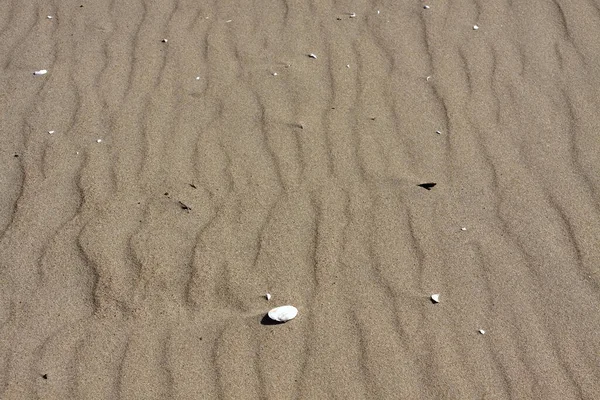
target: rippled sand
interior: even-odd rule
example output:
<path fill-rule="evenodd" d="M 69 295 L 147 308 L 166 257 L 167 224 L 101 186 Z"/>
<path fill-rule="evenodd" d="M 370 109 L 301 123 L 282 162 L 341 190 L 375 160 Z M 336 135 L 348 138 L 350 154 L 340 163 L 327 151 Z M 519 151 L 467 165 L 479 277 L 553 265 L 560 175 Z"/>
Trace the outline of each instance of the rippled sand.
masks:
<path fill-rule="evenodd" d="M 596 0 L 308 1 L 88 0 L 72 1 L 6 0 L 0 14 L 0 227 L 0 399 L 592 399 L 600 399 L 600 2 Z M 283 325 L 264 325 L 263 317 L 271 307 L 292 303 L 300 310 L 297 318 Z M 440 293 L 440 304 L 430 302 L 432 293 Z M 437 183 L 426 190 L 418 184 Z"/>

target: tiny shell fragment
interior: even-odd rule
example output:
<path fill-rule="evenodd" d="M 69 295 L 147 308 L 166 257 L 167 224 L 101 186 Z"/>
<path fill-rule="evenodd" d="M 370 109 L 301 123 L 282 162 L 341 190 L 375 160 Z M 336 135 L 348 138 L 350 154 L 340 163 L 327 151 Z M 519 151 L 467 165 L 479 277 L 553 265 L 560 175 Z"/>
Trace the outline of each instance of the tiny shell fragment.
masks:
<path fill-rule="evenodd" d="M 38 70 L 33 73 L 35 75 L 43 75 L 47 73 L 48 71 L 44 69 L 40 70 Z"/>
<path fill-rule="evenodd" d="M 274 321 L 281 322 L 286 322 L 297 317 L 298 311 L 296 307 L 289 305 L 285 305 L 287 306 L 282 306 L 271 309 L 268 313 L 268 317 Z"/>
<path fill-rule="evenodd" d="M 313 59 L 317 59 L 317 58 L 316 54 L 312 53 L 311 53 L 307 56 Z"/>
<path fill-rule="evenodd" d="M 272 297 L 270 293 L 266 293 L 265 298 L 266 296 L 266 298 L 268 302 L 271 298 Z"/>
<path fill-rule="evenodd" d="M 440 294 L 432 294 L 431 297 L 432 302 L 437 303 L 439 303 L 439 298 Z"/>

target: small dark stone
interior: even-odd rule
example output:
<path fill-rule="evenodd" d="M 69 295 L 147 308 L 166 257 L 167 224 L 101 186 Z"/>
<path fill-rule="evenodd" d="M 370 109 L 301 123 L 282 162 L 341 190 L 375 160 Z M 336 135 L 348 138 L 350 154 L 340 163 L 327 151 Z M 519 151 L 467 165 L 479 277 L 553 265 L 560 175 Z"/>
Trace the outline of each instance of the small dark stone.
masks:
<path fill-rule="evenodd" d="M 376 119 L 376 117 L 371 117 L 371 120 L 375 121 Z"/>
<path fill-rule="evenodd" d="M 193 184 L 189 184 L 192 188 L 197 189 L 197 187 Z"/>
<path fill-rule="evenodd" d="M 167 196 L 170 194 L 167 192 L 165 192 L 164 195 Z"/>
<path fill-rule="evenodd" d="M 182 202 L 180 201 L 178 201 L 178 202 L 180 206 L 183 210 L 190 211 L 191 209 L 191 208 Z"/>
<path fill-rule="evenodd" d="M 47 374 L 43 374 L 42 377 L 44 379 L 48 379 L 48 375 Z"/>
<path fill-rule="evenodd" d="M 85 7 L 82 5 L 80 5 L 80 8 Z"/>
<path fill-rule="evenodd" d="M 20 156 L 17 154 L 15 154 L 14 157 L 17 158 Z"/>
<path fill-rule="evenodd" d="M 343 19 L 339 17 L 337 17 L 337 18 L 335 19 L 339 21 Z"/>
<path fill-rule="evenodd" d="M 427 189 L 425 190 L 430 190 L 437 184 L 435 183 L 422 183 L 417 186 Z"/>

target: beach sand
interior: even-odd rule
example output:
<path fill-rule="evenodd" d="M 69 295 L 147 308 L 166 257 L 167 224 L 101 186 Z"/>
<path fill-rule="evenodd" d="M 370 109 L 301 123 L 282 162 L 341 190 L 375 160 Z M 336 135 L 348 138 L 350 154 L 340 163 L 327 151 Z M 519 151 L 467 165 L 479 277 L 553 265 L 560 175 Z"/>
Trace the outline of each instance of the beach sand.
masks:
<path fill-rule="evenodd" d="M 2 174 L 0 180 L 0 399 L 600 399 L 600 2 L 596 0 L 306 1 L 92 0 L 69 1 L 7 0 L 0 14 L 0 129 Z M 264 324 L 268 309 L 287 304 L 298 307 L 299 317 L 282 325 Z M 429 298 L 439 292 L 438 305 Z"/>

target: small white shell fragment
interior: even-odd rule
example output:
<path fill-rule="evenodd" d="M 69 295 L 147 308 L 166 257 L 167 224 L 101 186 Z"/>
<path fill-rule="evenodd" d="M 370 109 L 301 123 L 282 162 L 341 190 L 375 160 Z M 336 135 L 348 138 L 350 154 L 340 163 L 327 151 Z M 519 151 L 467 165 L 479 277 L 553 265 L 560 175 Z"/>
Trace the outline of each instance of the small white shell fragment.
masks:
<path fill-rule="evenodd" d="M 312 53 L 311 53 L 307 56 L 313 59 L 317 59 L 317 58 L 316 54 Z"/>
<path fill-rule="evenodd" d="M 200 80 L 200 76 L 198 76 L 194 79 L 199 80 Z"/>
<path fill-rule="evenodd" d="M 97 143 L 101 143 L 102 141 L 102 139 L 97 139 L 96 141 Z"/>
<path fill-rule="evenodd" d="M 439 301 L 440 294 L 432 294 L 431 296 L 431 300 L 435 303 L 439 303 L 440 299 Z"/>
<path fill-rule="evenodd" d="M 52 19 L 53 17 L 49 15 L 48 14 L 47 19 Z"/>
<path fill-rule="evenodd" d="M 485 330 L 481 329 L 479 329 L 478 332 L 482 335 L 483 335 L 487 332 Z"/>
<path fill-rule="evenodd" d="M 437 131 L 435 133 L 439 135 L 439 134 L 443 133 L 439 130 L 435 130 Z"/>
<path fill-rule="evenodd" d="M 380 10 L 377 10 L 377 14 L 379 15 L 380 14 Z"/>
<path fill-rule="evenodd" d="M 468 229 L 465 227 L 461 227 L 461 231 L 465 231 Z"/>
<path fill-rule="evenodd" d="M 35 75 L 43 75 L 47 73 L 48 71 L 44 69 L 40 70 L 38 70 L 33 73 Z"/>
<path fill-rule="evenodd" d="M 431 7 L 429 5 L 425 5 L 424 8 L 424 9 L 428 9 Z"/>
<path fill-rule="evenodd" d="M 432 77 L 431 76 L 427 76 L 426 79 L 426 81 L 429 81 Z"/>
<path fill-rule="evenodd" d="M 56 132 L 54 130 L 50 130 L 49 132 L 48 130 L 48 134 L 52 134 Z"/>
<path fill-rule="evenodd" d="M 268 302 L 271 298 L 272 297 L 270 293 L 266 293 L 265 298 L 266 296 L 266 298 Z"/>
<path fill-rule="evenodd" d="M 268 313 L 268 317 L 273 320 L 279 322 L 286 322 L 297 317 L 298 311 L 296 307 L 289 305 L 285 305 L 287 306 L 282 306 L 271 309 Z"/>
<path fill-rule="evenodd" d="M 273 72 L 272 74 L 273 76 L 277 76 L 279 74 L 277 72 Z"/>
<path fill-rule="evenodd" d="M 168 39 L 164 38 L 166 39 L 162 39 L 163 44 L 164 43 L 167 43 L 168 41 Z"/>
<path fill-rule="evenodd" d="M 230 20 L 227 20 L 226 23 L 228 23 L 232 22 L 231 18 Z"/>
<path fill-rule="evenodd" d="M 479 26 L 478 25 L 474 25 L 473 28 L 473 30 L 478 30 L 479 28 Z"/>
<path fill-rule="evenodd" d="M 353 12 L 349 14 L 350 19 L 351 18 L 355 18 L 356 17 L 356 13 Z"/>

